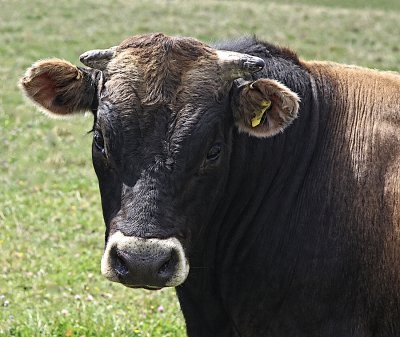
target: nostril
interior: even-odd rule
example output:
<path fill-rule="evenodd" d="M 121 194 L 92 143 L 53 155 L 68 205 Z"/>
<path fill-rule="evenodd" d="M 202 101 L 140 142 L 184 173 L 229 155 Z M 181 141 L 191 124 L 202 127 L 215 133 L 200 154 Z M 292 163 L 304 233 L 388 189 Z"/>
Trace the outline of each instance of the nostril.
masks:
<path fill-rule="evenodd" d="M 161 266 L 158 270 L 158 275 L 164 278 L 170 277 L 173 273 L 175 269 L 175 267 L 177 263 L 178 258 L 178 254 L 173 248 L 170 253 L 170 254 L 161 265 Z"/>
<path fill-rule="evenodd" d="M 127 269 L 127 264 L 122 254 L 121 254 L 116 248 L 112 250 L 111 254 L 112 266 L 118 276 L 126 276 L 129 272 L 128 267 Z"/>
<path fill-rule="evenodd" d="M 166 261 L 163 265 L 162 263 L 162 265 L 159 269 L 158 274 L 162 275 L 167 274 L 168 274 L 168 270 L 170 269 L 171 264 L 171 260 Z"/>

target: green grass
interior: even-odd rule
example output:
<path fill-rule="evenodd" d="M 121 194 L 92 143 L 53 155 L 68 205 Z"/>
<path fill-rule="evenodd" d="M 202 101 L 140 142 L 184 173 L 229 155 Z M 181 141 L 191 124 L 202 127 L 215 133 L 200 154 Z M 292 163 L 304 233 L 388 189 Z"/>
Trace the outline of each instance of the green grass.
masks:
<path fill-rule="evenodd" d="M 394 11 L 392 10 L 400 11 L 400 2 L 393 0 L 354 0 L 333 0 L 302 0 L 298 1 L 294 0 L 282 0 L 282 2 L 292 4 L 300 3 L 309 5 L 314 6 L 314 5 L 325 6 L 333 8 L 341 7 L 343 8 L 354 9 L 358 8 L 361 9 L 381 10 Z"/>
<path fill-rule="evenodd" d="M 199 2 L 157 1 L 87 1 L 75 0 L 51 2 L 43 0 L 0 0 L 0 294 L 0 336 L 185 336 L 184 324 L 173 289 L 154 292 L 127 289 L 120 285 L 110 283 L 100 276 L 99 266 L 103 247 L 104 231 L 96 179 L 91 166 L 90 151 L 90 136 L 85 134 L 91 127 L 91 118 L 77 118 L 66 121 L 49 120 L 23 100 L 16 84 L 24 69 L 37 59 L 56 56 L 77 63 L 79 54 L 89 49 L 106 47 L 116 44 L 129 35 L 152 31 L 162 31 L 170 34 L 193 36 L 208 42 L 253 32 L 271 42 L 293 47 L 304 59 L 325 59 L 390 70 L 400 70 L 400 5 L 398 0 L 383 0 L 354 1 L 350 4 L 343 0 L 318 2 L 328 6 L 318 6 L 315 0 L 292 1 L 288 0 L 284 3 L 203 1 Z M 157 310 L 162 305 L 163 313 Z"/>

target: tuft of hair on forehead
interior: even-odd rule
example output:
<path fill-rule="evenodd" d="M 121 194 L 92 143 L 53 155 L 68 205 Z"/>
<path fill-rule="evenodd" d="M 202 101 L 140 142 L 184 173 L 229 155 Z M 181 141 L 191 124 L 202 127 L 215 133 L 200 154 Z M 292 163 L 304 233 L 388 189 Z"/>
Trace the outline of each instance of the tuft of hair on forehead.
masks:
<path fill-rule="evenodd" d="M 142 103 L 147 105 L 164 104 L 168 104 L 172 103 L 180 86 L 182 85 L 181 80 L 184 73 L 200 64 L 201 60 L 216 58 L 216 55 L 210 47 L 203 43 L 192 38 L 167 36 L 161 33 L 154 33 L 156 34 L 139 35 L 131 37 L 123 41 L 118 47 L 118 51 L 124 51 L 130 49 L 136 58 L 144 77 L 143 80 L 147 88 L 145 96 Z"/>

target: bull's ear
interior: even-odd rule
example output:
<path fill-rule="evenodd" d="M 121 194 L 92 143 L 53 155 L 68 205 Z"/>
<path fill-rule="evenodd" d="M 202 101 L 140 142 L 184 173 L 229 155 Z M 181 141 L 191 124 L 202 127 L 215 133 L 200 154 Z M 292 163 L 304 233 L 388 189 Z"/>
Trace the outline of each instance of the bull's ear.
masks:
<path fill-rule="evenodd" d="M 58 59 L 49 59 L 36 62 L 28 69 L 20 81 L 20 86 L 23 90 L 28 98 L 38 105 L 45 112 L 52 116 L 66 116 L 93 108 L 93 102 L 98 101 L 95 97 L 96 88 L 93 73 L 96 70 L 80 68 L 66 61 Z"/>
<path fill-rule="evenodd" d="M 260 79 L 253 82 L 249 82 L 242 85 L 234 93 L 231 104 L 234 115 L 235 122 L 239 130 L 257 137 L 271 137 L 284 130 L 297 116 L 299 108 L 299 99 L 298 95 L 279 82 L 271 79 Z"/>

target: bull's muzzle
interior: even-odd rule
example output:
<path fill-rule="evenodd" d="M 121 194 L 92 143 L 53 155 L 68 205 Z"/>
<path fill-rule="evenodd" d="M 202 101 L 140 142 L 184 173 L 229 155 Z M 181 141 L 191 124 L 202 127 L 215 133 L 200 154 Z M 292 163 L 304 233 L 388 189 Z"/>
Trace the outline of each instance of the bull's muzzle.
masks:
<path fill-rule="evenodd" d="M 119 282 L 129 287 L 153 289 L 159 289 L 165 287 L 174 287 L 179 285 L 184 282 L 189 272 L 189 266 L 182 245 L 176 238 L 160 239 L 153 238 L 147 239 L 123 235 L 121 232 L 116 232 L 108 240 L 101 263 L 101 270 L 103 275 L 110 280 L 115 282 Z"/>

